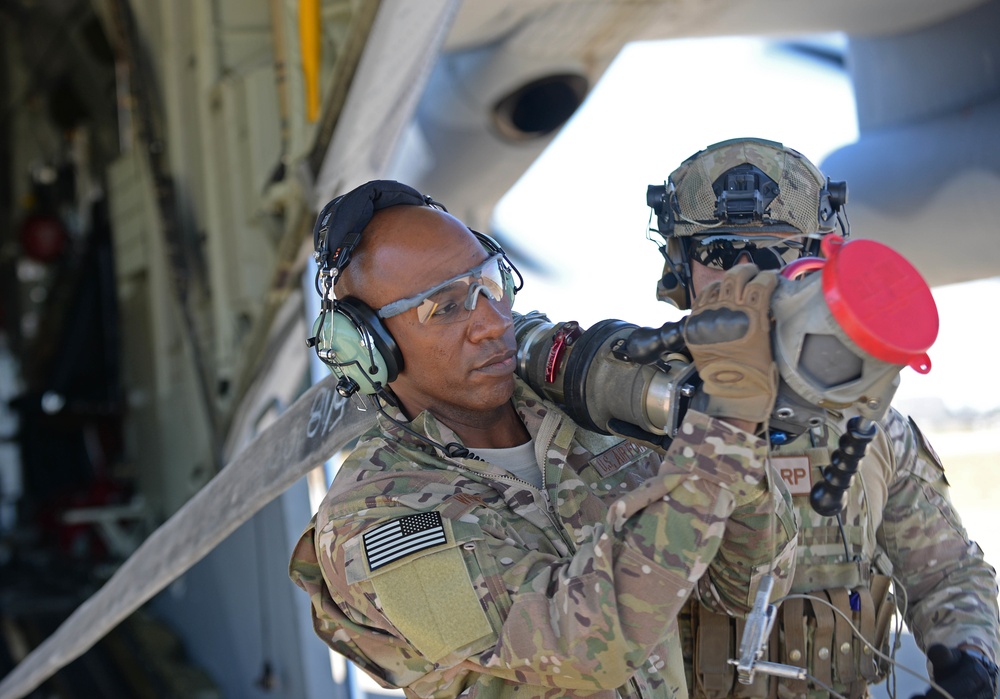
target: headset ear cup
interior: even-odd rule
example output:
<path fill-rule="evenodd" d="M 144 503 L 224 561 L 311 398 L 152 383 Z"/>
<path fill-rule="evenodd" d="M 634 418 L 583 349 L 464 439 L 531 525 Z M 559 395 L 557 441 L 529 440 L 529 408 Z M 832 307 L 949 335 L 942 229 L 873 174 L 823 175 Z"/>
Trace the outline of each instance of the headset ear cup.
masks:
<path fill-rule="evenodd" d="M 387 377 L 386 381 L 390 383 L 396 379 L 403 366 L 402 355 L 395 340 L 375 311 L 363 302 L 353 297 L 347 297 L 338 303 L 343 307 L 346 301 L 357 324 L 368 330 L 374 343 L 374 351 L 380 356 L 386 367 Z"/>
<path fill-rule="evenodd" d="M 396 379 L 402 366 L 402 357 L 394 339 L 375 312 L 358 299 L 348 297 L 334 302 L 333 308 L 317 320 L 317 326 L 322 319 L 322 327 L 314 328 L 319 348 L 333 353 L 337 359 L 327 363 L 336 375 L 346 377 L 357 384 L 360 392 L 369 395 L 376 393 L 377 387 L 384 387 Z"/>
<path fill-rule="evenodd" d="M 664 273 L 657 285 L 656 299 L 669 303 L 681 310 L 686 310 L 690 307 L 687 295 L 687 290 L 679 281 L 678 276 L 665 265 Z"/>

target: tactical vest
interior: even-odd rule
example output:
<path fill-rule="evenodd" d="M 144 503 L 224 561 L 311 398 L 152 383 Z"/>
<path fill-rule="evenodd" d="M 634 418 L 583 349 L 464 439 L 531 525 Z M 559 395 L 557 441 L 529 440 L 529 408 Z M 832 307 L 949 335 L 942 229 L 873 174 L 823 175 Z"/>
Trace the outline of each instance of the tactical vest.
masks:
<path fill-rule="evenodd" d="M 867 449 L 858 473 L 854 478 L 843 517 L 843 537 L 836 518 L 819 516 L 810 506 L 809 491 L 821 478 L 842 431 L 842 425 L 829 425 L 819 437 L 807 434 L 772 452 L 773 464 L 791 490 L 800 521 L 796 570 L 790 598 L 781 602 L 763 660 L 806 668 L 811 677 L 853 699 L 867 697 L 867 686 L 883 679 L 889 667 L 851 631 L 852 623 L 875 648 L 888 652 L 888 627 L 895 608 L 890 589 L 891 564 L 877 546 L 876 537 L 894 468 L 891 445 L 882 428 Z M 830 696 L 804 680 L 781 679 L 757 673 L 751 685 L 741 684 L 729 659 L 737 657 L 744 621 L 711 612 L 693 598 L 681 618 L 682 636 L 691 673 L 692 699 L 818 699 Z M 797 594 L 809 595 L 815 599 L 793 597 Z"/>

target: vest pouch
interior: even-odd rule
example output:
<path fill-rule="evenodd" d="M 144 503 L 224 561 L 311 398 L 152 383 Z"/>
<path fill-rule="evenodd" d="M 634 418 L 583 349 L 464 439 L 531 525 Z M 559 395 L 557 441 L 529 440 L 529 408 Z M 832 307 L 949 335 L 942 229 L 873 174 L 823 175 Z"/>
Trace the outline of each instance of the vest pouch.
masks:
<path fill-rule="evenodd" d="M 735 658 L 738 651 L 738 639 L 742 638 L 746 621 L 709 611 L 693 599 L 689 603 L 691 626 L 694 631 L 693 655 L 694 683 L 692 699 L 777 699 L 777 679 L 761 673 L 755 674 L 753 682 L 747 686 L 739 682 L 735 666 L 728 661 Z M 775 623 L 762 659 L 770 661 L 774 659 L 771 649 L 778 647 L 778 629 Z"/>
<path fill-rule="evenodd" d="M 895 608 L 888 576 L 873 575 L 870 588 L 860 587 L 854 590 L 834 588 L 806 593 L 817 599 L 790 598 L 781 603 L 763 660 L 806 668 L 810 675 L 852 699 L 867 697 L 867 686 L 884 679 L 889 663 L 875 654 L 852 630 L 852 624 L 874 648 L 885 654 L 888 650 L 888 628 Z M 693 674 L 693 699 L 787 699 L 808 696 L 809 691 L 817 689 L 806 680 L 780 679 L 757 672 L 751 685 L 740 684 L 729 659 L 736 657 L 744 625 L 743 621 L 711 612 L 692 600 L 691 609 L 694 636 L 692 664 Z"/>
<path fill-rule="evenodd" d="M 733 621 L 728 615 L 712 612 L 692 600 L 691 606 L 692 622 L 695 632 L 693 664 L 695 680 L 695 697 L 699 699 L 725 699 L 729 697 L 735 681 L 735 667 L 727 662 L 735 655 Z"/>
<path fill-rule="evenodd" d="M 888 632 L 892 618 L 896 610 L 894 597 L 891 592 L 891 577 L 884 575 L 875 575 L 872 580 L 871 593 L 875 609 L 875 624 L 873 646 L 884 655 L 875 657 L 876 673 L 878 679 L 886 677 L 890 668 L 888 656 L 890 649 L 889 633 Z"/>

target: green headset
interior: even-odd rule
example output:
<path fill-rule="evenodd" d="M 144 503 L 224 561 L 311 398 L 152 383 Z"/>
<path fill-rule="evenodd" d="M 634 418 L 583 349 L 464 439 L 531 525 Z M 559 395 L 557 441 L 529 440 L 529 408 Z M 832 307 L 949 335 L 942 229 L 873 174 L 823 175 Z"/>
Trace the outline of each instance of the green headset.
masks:
<path fill-rule="evenodd" d="M 372 180 L 327 203 L 318 215 L 313 231 L 315 258 L 318 266 L 315 285 L 321 300 L 321 309 L 307 344 L 338 378 L 337 391 L 345 398 L 355 393 L 386 395 L 384 389 L 396 378 L 403 367 L 403 358 L 397 343 L 375 310 L 356 297 L 331 298 L 330 292 L 338 276 L 348 264 L 365 228 L 377 211 L 396 205 L 429 206 L 447 212 L 444 206 L 404 184 L 389 180 Z M 502 272 L 511 277 L 510 285 L 515 293 L 521 288 L 521 277 L 499 244 L 489 236 L 470 229 L 490 255 L 503 254 Z M 514 287 L 512 274 L 516 272 L 520 283 Z"/>

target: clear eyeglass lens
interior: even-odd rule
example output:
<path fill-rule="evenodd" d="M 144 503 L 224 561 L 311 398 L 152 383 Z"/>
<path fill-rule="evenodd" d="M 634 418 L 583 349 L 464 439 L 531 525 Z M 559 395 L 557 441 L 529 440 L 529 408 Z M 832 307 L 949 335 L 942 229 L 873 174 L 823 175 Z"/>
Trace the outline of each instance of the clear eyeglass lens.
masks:
<path fill-rule="evenodd" d="M 483 294 L 493 301 L 499 301 L 507 297 L 503 274 L 500 269 L 500 261 L 488 265 L 477 274 L 471 274 L 458 280 L 429 296 L 416 308 L 419 322 L 429 325 L 450 324 L 468 319 L 477 304 L 479 293 Z"/>

